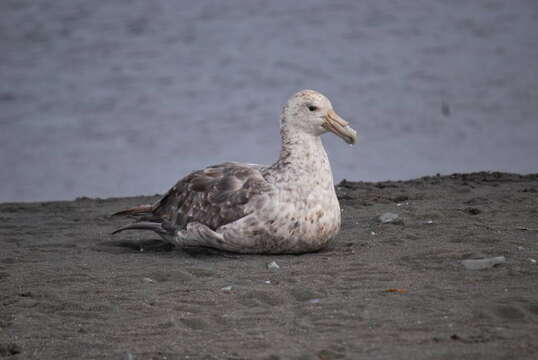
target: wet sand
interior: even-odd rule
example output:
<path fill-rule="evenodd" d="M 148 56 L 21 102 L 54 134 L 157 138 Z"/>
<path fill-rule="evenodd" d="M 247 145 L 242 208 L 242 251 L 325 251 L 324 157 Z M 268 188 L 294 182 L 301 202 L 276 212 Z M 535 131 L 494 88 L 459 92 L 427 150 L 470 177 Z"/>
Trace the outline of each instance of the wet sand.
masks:
<path fill-rule="evenodd" d="M 109 232 L 127 220 L 107 216 L 122 208 L 152 201 L 157 197 L 98 199 L 81 198 L 70 202 L 0 203 L 0 356 L 9 359 L 335 359 L 535 359 L 538 355 L 538 174 L 525 176 L 501 173 L 476 173 L 376 183 L 342 181 L 337 187 L 343 211 L 343 227 L 333 247 L 322 252 L 297 256 L 257 256 L 228 254 L 215 251 L 173 249 L 149 233 L 133 233 L 112 237 Z M 505 264 L 478 271 L 467 270 L 460 262 L 467 258 L 505 256 Z M 388 211 L 400 216 L 390 223 L 380 223 L 377 218 Z M 270 269 L 266 265 L 275 261 L 280 268 Z"/>

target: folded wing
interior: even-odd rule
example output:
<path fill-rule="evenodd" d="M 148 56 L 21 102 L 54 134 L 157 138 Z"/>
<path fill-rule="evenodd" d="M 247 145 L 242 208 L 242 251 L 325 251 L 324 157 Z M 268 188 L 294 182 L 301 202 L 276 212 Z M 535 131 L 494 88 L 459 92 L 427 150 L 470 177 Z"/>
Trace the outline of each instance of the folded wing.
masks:
<path fill-rule="evenodd" d="M 237 220 L 260 208 L 266 199 L 265 195 L 273 190 L 272 185 L 266 182 L 261 171 L 263 167 L 256 165 L 237 163 L 224 163 L 193 172 L 177 182 L 159 201 L 152 205 L 144 205 L 117 213 L 117 215 L 129 215 L 142 216 L 141 221 L 173 224 L 178 229 L 183 229 L 190 222 L 199 222 L 215 230 L 219 227 Z M 128 225 L 120 230 L 137 229 L 138 227 Z"/>

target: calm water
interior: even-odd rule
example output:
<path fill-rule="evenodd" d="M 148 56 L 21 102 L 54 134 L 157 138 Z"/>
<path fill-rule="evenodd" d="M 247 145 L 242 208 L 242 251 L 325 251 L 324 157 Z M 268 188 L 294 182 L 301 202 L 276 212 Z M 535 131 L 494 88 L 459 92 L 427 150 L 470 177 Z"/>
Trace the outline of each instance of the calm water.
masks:
<path fill-rule="evenodd" d="M 538 173 L 538 1 L 517 1 L 302 1 L 292 5 L 287 1 L 145 1 L 5 0 L 0 2 L 0 201 L 19 201 L 72 199 L 79 196 L 102 197 L 162 193 L 188 171 L 227 160 L 266 163 L 274 161 L 279 149 L 278 118 L 282 105 L 293 92 L 305 88 L 320 90 L 331 99 L 336 110 L 360 132 L 359 143 L 352 148 L 333 136 L 324 137 L 336 179 L 365 180 L 403 179 L 438 173 L 489 170 Z"/>

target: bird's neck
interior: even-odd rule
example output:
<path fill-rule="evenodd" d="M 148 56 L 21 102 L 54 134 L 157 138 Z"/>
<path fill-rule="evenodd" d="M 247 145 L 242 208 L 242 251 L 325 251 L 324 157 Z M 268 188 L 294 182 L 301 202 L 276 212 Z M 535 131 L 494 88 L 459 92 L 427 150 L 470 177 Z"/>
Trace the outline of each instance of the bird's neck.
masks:
<path fill-rule="evenodd" d="M 281 126 L 281 132 L 282 146 L 279 158 L 272 168 L 279 171 L 284 171 L 294 174 L 288 181 L 295 179 L 300 179 L 305 177 L 309 177 L 317 183 L 323 186 L 333 186 L 332 174 L 328 158 L 320 137 L 316 136 L 300 131 L 295 131 L 285 126 Z"/>

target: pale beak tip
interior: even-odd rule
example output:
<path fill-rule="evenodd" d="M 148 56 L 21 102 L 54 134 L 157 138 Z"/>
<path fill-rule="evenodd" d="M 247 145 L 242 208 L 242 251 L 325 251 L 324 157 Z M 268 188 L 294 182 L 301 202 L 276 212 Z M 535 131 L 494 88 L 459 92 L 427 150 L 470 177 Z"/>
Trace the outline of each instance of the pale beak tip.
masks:
<path fill-rule="evenodd" d="M 350 134 L 345 136 L 344 139 L 346 142 L 347 143 L 351 145 L 355 144 L 357 139 L 357 135 L 356 131 L 349 127 L 350 133 Z"/>

